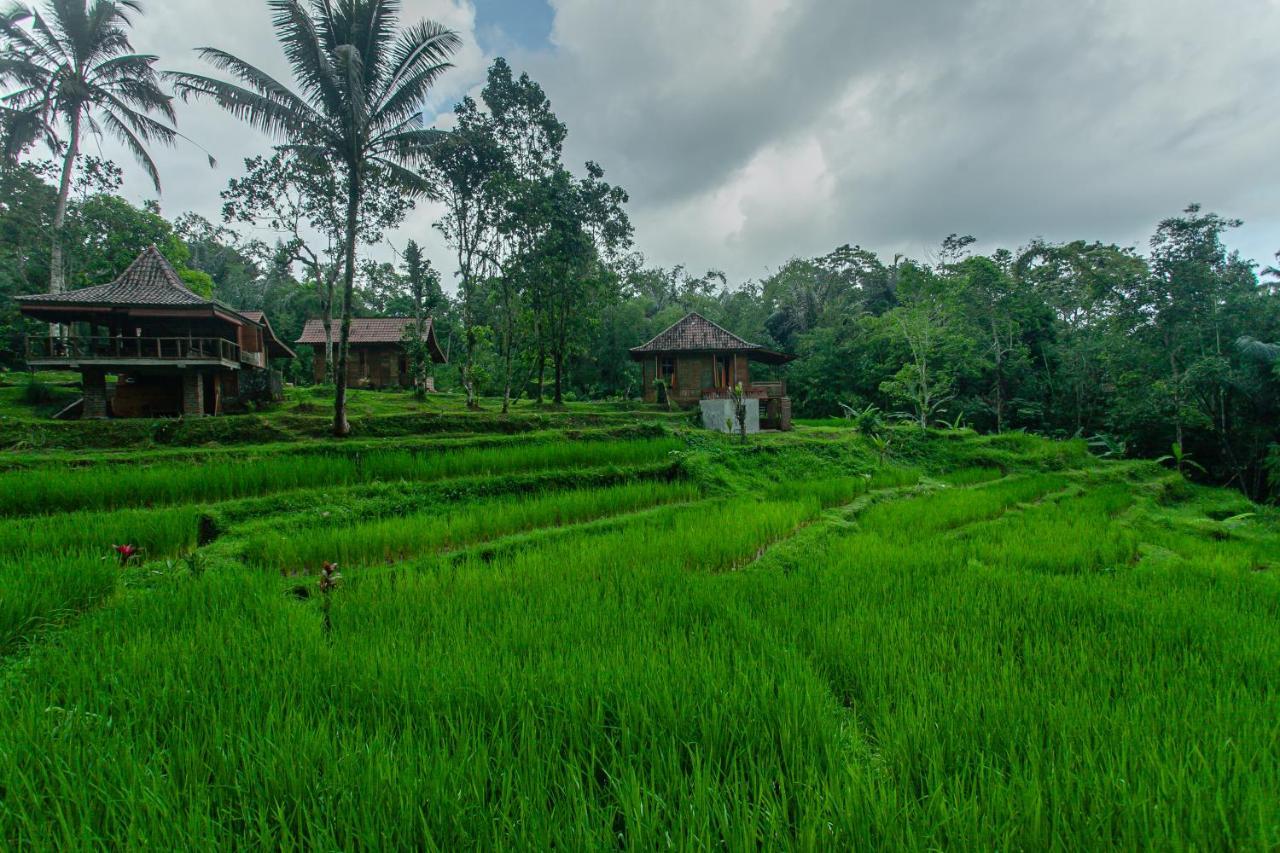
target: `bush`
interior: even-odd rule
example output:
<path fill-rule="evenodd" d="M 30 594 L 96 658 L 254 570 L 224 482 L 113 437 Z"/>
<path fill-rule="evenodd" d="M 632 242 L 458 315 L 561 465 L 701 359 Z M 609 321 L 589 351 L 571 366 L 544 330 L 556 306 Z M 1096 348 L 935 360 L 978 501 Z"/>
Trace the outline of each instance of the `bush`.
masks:
<path fill-rule="evenodd" d="M 30 405 L 44 405 L 52 402 L 55 396 L 52 387 L 33 374 L 32 374 L 24 385 L 22 398 L 24 402 Z"/>

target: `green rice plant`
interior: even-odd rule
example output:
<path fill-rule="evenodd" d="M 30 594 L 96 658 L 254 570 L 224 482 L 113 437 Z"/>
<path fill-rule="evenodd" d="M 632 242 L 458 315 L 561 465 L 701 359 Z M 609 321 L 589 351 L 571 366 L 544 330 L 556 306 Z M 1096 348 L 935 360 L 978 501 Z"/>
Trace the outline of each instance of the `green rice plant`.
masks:
<path fill-rule="evenodd" d="M 996 467 L 986 466 L 971 466 L 944 472 L 938 476 L 939 480 L 953 486 L 967 486 L 985 483 L 1000 479 L 1004 475 L 1002 470 Z"/>
<path fill-rule="evenodd" d="M 868 484 L 871 490 L 897 488 L 916 484 L 920 481 L 921 472 L 918 468 L 895 465 L 887 465 L 877 468 L 872 474 Z"/>
<path fill-rule="evenodd" d="M 1088 572 L 1125 566 L 1136 558 L 1138 542 L 1132 530 L 1115 522 L 1116 516 L 1133 504 L 1133 495 L 1128 487 L 1117 484 L 1102 487 L 1086 494 L 1035 507 L 1025 512 L 1004 516 L 988 525 L 968 528 L 964 535 L 970 559 L 1002 568 L 1057 573 Z"/>
<path fill-rule="evenodd" d="M 942 532 L 1001 515 L 1016 504 L 1037 500 L 1054 491 L 1062 489 L 1068 482 L 1064 476 L 1055 474 L 1039 474 L 999 481 L 986 486 L 971 489 L 942 491 L 905 501 L 879 504 L 869 509 L 859 520 L 864 529 L 892 538 L 917 538 L 925 534 Z"/>
<path fill-rule="evenodd" d="M 329 560 L 346 567 L 395 562 L 433 551 L 451 549 L 540 527 L 566 525 L 663 504 L 691 501 L 701 496 L 694 484 L 642 482 L 603 488 L 554 491 L 493 499 L 443 507 L 433 511 L 404 516 L 383 518 L 300 533 L 286 530 L 262 533 L 250 539 L 243 548 L 244 559 L 252 565 L 290 570 L 316 569 Z"/>
<path fill-rule="evenodd" d="M 866 492 L 868 487 L 868 478 L 844 476 L 809 480 L 793 481 L 774 484 L 764 494 L 768 500 L 781 500 L 811 498 L 816 500 L 822 508 L 827 508 L 848 503 L 858 496 Z"/>
<path fill-rule="evenodd" d="M 16 519 L 0 519 L 0 557 L 82 554 L 93 556 L 108 555 L 115 544 L 137 545 L 146 559 L 176 556 L 196 547 L 200 513 L 194 506 L 169 508 L 120 510 L 112 512 L 83 511 Z"/>
<path fill-rule="evenodd" d="M 258 460 L 205 465 L 159 465 L 151 467 L 56 470 L 33 469 L 0 473 L 0 516 L 32 515 L 89 508 L 115 508 L 186 503 L 209 503 L 250 495 L 259 495 L 301 488 L 324 488 L 376 481 L 426 481 L 468 475 L 496 475 L 512 471 L 523 472 L 573 466 L 627 465 L 661 459 L 681 445 L 675 439 L 637 439 L 616 441 L 563 442 L 438 453 L 379 450 L 352 457 L 340 455 Z"/>
<path fill-rule="evenodd" d="M 724 635 L 715 597 L 681 594 L 690 579 L 736 567 L 817 511 L 817 501 L 772 503 L 749 498 L 706 505 L 600 537 L 559 541 L 491 561 L 477 557 L 447 572 L 402 572 L 344 584 L 329 594 L 327 609 L 293 603 L 256 579 L 215 573 L 124 599 L 112 617 L 93 619 L 33 663 L 29 689 L 1 693 L 0 781 L 8 790 L 37 789 L 48 793 L 0 811 L 0 835 L 18 845 L 42 835 L 54 843 L 85 831 L 112 843 L 244 840 L 346 846 L 394 835 L 453 847 L 466 842 L 599 844 L 618 832 L 638 841 L 656 840 L 653 809 L 666 800 L 656 819 L 671 826 L 690 798 L 700 797 L 694 834 L 733 832 L 764 780 L 817 781 L 807 756 L 839 757 L 824 740 L 825 701 L 798 667 L 746 630 Z M 490 794 L 473 801 L 477 811 L 446 807 L 490 777 Z M 519 802 L 549 786 L 569 793 L 531 811 Z M 322 809 L 311 804 L 320 777 L 337 798 Z M 150 773 L 124 755 L 135 749 L 155 757 Z M 114 791 L 105 808 L 94 807 L 90 789 Z M 65 821 L 46 822 L 46 805 L 56 801 Z M 682 764 L 683 753 L 704 769 L 693 775 Z M 627 769 L 635 755 L 645 756 L 646 770 Z M 789 797 L 780 790 L 770 801 L 780 807 Z M 73 743 L 95 744 L 94 757 Z M 299 803 L 296 812 L 269 803 Z M 712 778 L 739 779 L 721 788 Z M 784 765 L 802 770 L 788 780 Z"/>
<path fill-rule="evenodd" d="M 118 572 L 115 560 L 107 557 L 78 556 L 66 557 L 45 554 L 40 556 L 25 555 L 18 559 L 8 556 L 0 557 L 0 656 L 10 654 L 46 626 L 58 623 L 79 612 L 112 592 L 116 584 Z"/>
<path fill-rule="evenodd" d="M 11 656 L 44 627 L 59 625 L 56 642 L 38 643 L 0 676 L 0 847 L 363 849 L 372 847 L 566 849 L 1272 849 L 1280 846 L 1276 704 L 1280 691 L 1280 536 L 1273 515 L 1199 486 L 1162 487 L 1156 467 L 1085 461 L 1070 473 L 1025 473 L 1075 465 L 1073 450 L 1027 436 L 993 438 L 935 432 L 904 440 L 900 458 L 921 466 L 878 469 L 861 439 L 802 432 L 763 438 L 746 450 L 712 439 L 692 452 L 709 499 L 691 485 L 573 479 L 582 464 L 654 471 L 667 452 L 648 449 L 633 463 L 529 455 L 514 446 L 454 464 L 468 470 L 425 489 L 393 463 L 430 455 L 384 444 L 361 448 L 352 486 L 260 484 L 188 569 L 118 568 L 113 559 L 40 555 L 60 539 L 91 555 L 102 537 L 128 531 L 145 547 L 186 549 L 195 507 L 132 508 L 100 516 L 83 509 L 67 521 L 43 508 L 1 526 L 0 573 Z M 342 583 L 285 595 L 279 578 L 236 561 L 292 566 L 344 547 Z M 172 531 L 144 541 L 146 518 L 171 519 Z M 957 488 L 918 483 L 921 469 Z M 118 574 L 129 594 L 111 595 Z"/>

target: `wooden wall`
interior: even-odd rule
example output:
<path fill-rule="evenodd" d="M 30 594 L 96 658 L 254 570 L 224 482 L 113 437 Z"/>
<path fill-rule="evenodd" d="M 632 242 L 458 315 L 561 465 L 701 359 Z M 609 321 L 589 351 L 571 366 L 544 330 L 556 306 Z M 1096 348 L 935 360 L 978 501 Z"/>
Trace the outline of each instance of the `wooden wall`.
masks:
<path fill-rule="evenodd" d="M 149 374 L 120 375 L 115 385 L 115 391 L 111 404 L 112 414 L 116 417 L 143 417 L 170 416 L 182 413 L 183 405 L 183 389 L 181 375 L 177 370 L 166 374 Z"/>
<path fill-rule="evenodd" d="M 409 387 L 412 383 L 412 377 L 408 374 L 402 349 L 399 344 L 351 345 L 347 368 L 347 382 L 350 387 L 371 387 L 375 388 L 396 386 Z M 313 349 L 313 379 L 318 384 L 324 382 L 324 345 L 314 345 Z"/>
<path fill-rule="evenodd" d="M 705 391 L 716 388 L 714 368 L 714 355 L 709 353 L 692 353 L 666 357 L 675 361 L 675 383 L 670 386 L 672 398 L 675 402 L 691 403 L 700 399 Z M 732 356 L 732 361 L 726 365 L 727 369 L 721 389 L 727 391 L 736 382 L 742 382 L 745 387 L 750 387 L 749 361 L 745 353 Z M 649 356 L 642 361 L 643 398 L 648 402 L 657 402 L 657 392 L 654 384 L 658 365 L 664 360 L 661 356 L 655 357 Z"/>

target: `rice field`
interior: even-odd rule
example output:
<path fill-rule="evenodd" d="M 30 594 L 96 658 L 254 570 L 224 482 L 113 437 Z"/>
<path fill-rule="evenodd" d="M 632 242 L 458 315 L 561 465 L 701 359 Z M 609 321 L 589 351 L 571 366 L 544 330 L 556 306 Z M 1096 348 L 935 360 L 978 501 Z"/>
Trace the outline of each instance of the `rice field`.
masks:
<path fill-rule="evenodd" d="M 669 439 L 636 439 L 580 442 L 556 442 L 444 452 L 429 446 L 419 451 L 393 449 L 396 443 L 357 456 L 341 453 L 246 461 L 225 460 L 203 465 L 187 463 L 130 466 L 122 470 L 113 466 L 71 468 L 53 466 L 0 473 L 0 516 L 23 516 L 91 508 L 102 509 L 187 503 L 204 503 L 306 488 L 326 488 L 378 481 L 427 481 L 470 475 L 490 475 L 580 465 L 625 465 L 661 459 L 679 446 Z"/>
<path fill-rule="evenodd" d="M 372 847 L 594 849 L 1275 849 L 1280 834 L 1280 518 L 1228 492 L 1192 486 L 1154 464 L 1092 461 L 1075 446 L 1030 437 L 904 439 L 898 456 L 884 460 L 851 430 L 805 429 L 740 445 L 725 436 L 548 436 L 491 446 L 371 442 L 354 451 L 165 456 L 131 465 L 91 457 L 55 474 L 55 460 L 27 460 L 0 473 L 0 847 L 9 848 L 202 848 L 355 849 Z M 326 592 L 318 568 L 336 561 L 342 577 Z M 141 550 L 123 565 L 111 547 L 126 540 Z"/>

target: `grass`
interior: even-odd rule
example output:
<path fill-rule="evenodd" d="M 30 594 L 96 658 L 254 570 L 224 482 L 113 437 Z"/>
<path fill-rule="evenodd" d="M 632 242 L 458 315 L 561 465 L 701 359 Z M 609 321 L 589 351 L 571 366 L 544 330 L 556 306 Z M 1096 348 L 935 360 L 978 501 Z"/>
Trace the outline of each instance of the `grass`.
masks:
<path fill-rule="evenodd" d="M 803 429 L 741 445 L 717 436 L 581 437 L 563 424 L 539 436 L 480 446 L 368 438 L 347 445 L 267 444 L 237 456 L 195 449 L 23 456 L 0 477 L 0 689 L 0 847 L 361 849 L 395 843 L 418 848 L 1037 849 L 1270 849 L 1279 846 L 1280 518 L 1225 491 L 1192 487 L 1155 465 L 1096 463 L 1075 444 L 1018 436 L 904 432 L 888 465 L 854 430 Z M 321 593 L 313 576 L 278 576 L 336 558 L 346 575 L 334 592 Z M 143 564 L 123 570 L 101 552 L 122 537 L 146 547 Z M 369 418 L 398 418 L 392 397 L 370 401 Z M 203 546 L 195 539 L 207 516 L 219 535 Z"/>
<path fill-rule="evenodd" d="M 221 461 L 203 466 L 187 464 L 161 464 L 149 467 L 93 468 L 54 471 L 32 469 L 0 472 L 0 516 L 19 516 L 93 508 L 111 508 L 211 502 L 303 488 L 325 488 L 377 481 L 426 481 L 470 475 L 539 470 L 568 466 L 625 465 L 661 459 L 679 446 L 671 439 L 637 439 L 614 441 L 564 442 L 436 453 L 380 449 L 362 455 L 332 454 L 245 461 Z"/>
<path fill-rule="evenodd" d="M 119 571 L 114 555 L 70 557 L 45 556 L 0 557 L 0 657 L 10 654 L 43 629 L 68 619 L 112 592 L 116 587 Z"/>
<path fill-rule="evenodd" d="M 440 508 L 433 512 L 379 519 L 307 532 L 271 531 L 250 538 L 244 547 L 244 558 L 248 564 L 288 570 L 318 570 L 324 561 L 338 562 L 345 567 L 395 562 L 433 551 L 449 549 L 541 527 L 565 525 L 664 504 L 690 501 L 700 497 L 700 490 L 692 484 L 640 482 L 602 488 L 577 489 L 499 498 Z"/>
<path fill-rule="evenodd" d="M 62 513 L 32 518 L 0 519 L 0 557 L 37 557 L 55 554 L 65 555 L 75 553 L 93 556 L 110 556 L 116 544 L 131 544 L 140 548 L 143 556 L 150 558 L 174 557 L 190 550 L 196 546 L 201 513 L 193 506 L 147 510 L 134 509 L 111 512 L 87 511 Z"/>

